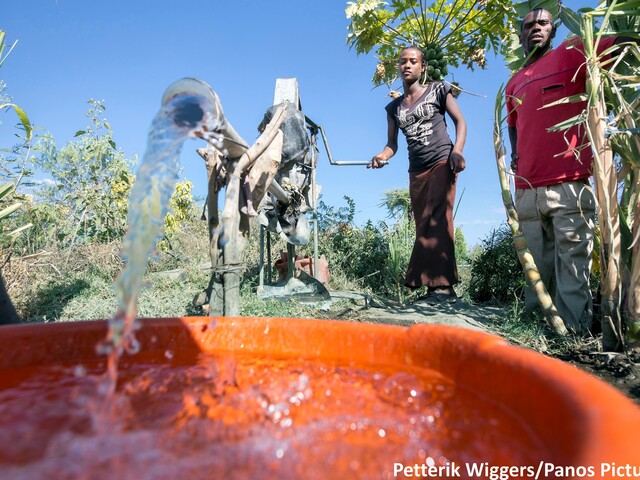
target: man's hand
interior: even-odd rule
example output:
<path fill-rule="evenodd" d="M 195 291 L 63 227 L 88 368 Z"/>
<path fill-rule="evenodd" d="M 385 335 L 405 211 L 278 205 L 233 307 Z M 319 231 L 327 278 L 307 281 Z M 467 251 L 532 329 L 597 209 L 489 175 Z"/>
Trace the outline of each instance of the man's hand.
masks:
<path fill-rule="evenodd" d="M 451 154 L 449 158 L 449 163 L 451 168 L 454 173 L 458 173 L 462 171 L 466 168 L 466 161 L 461 153 L 454 150 Z"/>
<path fill-rule="evenodd" d="M 511 158 L 510 167 L 511 171 L 515 173 L 517 170 L 517 162 L 519 158 L 519 157 L 516 152 L 511 154 Z"/>

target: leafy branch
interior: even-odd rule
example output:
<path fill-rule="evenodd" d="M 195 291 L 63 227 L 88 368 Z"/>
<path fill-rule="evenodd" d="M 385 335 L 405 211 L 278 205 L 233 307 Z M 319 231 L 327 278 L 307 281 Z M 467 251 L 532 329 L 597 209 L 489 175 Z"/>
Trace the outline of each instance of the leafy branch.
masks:
<path fill-rule="evenodd" d="M 401 49 L 412 44 L 421 48 L 431 68 L 428 77 L 436 81 L 447 76 L 449 67 L 457 67 L 461 64 L 471 69 L 486 67 L 486 52 L 492 50 L 498 54 L 502 44 L 509 36 L 515 17 L 515 12 L 509 0 L 435 0 L 430 3 L 426 0 L 392 0 L 390 4 L 381 0 L 358 0 L 347 4 L 346 15 L 350 22 L 347 44 L 359 54 L 375 53 L 379 61 L 372 82 L 377 86 L 384 84 L 390 86 L 397 78 L 397 58 Z M 427 54 L 431 49 L 441 54 L 430 58 Z"/>

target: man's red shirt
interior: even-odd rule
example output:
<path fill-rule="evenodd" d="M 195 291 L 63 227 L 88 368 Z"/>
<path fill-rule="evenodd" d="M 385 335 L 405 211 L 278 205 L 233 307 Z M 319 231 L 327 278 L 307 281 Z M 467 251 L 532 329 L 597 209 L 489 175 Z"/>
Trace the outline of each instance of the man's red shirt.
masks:
<path fill-rule="evenodd" d="M 591 175 L 592 154 L 583 125 L 576 125 L 567 130 L 556 132 L 548 132 L 549 128 L 581 113 L 585 108 L 585 102 L 566 103 L 542 109 L 546 105 L 569 96 L 586 93 L 586 69 L 583 45 L 579 39 L 572 39 L 563 43 L 530 65 L 521 69 L 511 79 L 506 87 L 507 125 L 517 129 L 517 167 L 515 183 L 516 188 L 529 188 L 556 184 L 561 182 L 587 178 Z M 601 40 L 598 49 L 601 53 L 613 45 L 615 36 Z"/>

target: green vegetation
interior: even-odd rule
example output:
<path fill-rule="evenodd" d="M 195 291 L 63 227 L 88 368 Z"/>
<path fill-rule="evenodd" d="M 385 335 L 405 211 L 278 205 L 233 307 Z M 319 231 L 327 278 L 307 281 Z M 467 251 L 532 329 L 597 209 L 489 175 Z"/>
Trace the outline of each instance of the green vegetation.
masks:
<path fill-rule="evenodd" d="M 511 231 L 504 225 L 500 228 L 492 231 L 484 240 L 480 249 L 473 255 L 471 263 L 471 276 L 467 291 L 469 298 L 475 302 L 485 302 L 490 301 L 505 305 L 522 302 L 524 295 L 524 280 L 523 271 L 513 246 Z"/>
<path fill-rule="evenodd" d="M 384 84 L 390 88 L 397 77 L 397 59 L 403 47 L 415 45 L 421 48 L 428 66 L 427 74 L 430 79 L 439 80 L 447 76 L 451 67 L 465 66 L 470 69 L 486 67 L 486 52 L 491 51 L 498 53 L 510 34 L 516 17 L 511 0 L 435 0 L 430 2 L 414 0 L 404 0 L 389 2 L 381 0 L 357 0 L 347 3 L 346 15 L 350 22 L 347 44 L 359 54 L 375 53 L 378 63 L 372 81 L 377 86 Z"/>
<path fill-rule="evenodd" d="M 0 185 L 0 246 L 6 245 L 16 240 L 23 231 L 29 229 L 32 225 L 28 223 L 20 225 L 10 221 L 11 216 L 22 207 L 22 198 L 16 194 L 16 189 L 22 178 L 27 172 L 24 166 L 24 161 L 28 162 L 29 156 L 29 148 L 33 129 L 26 113 L 17 105 L 11 102 L 10 98 L 6 93 L 6 85 L 0 80 L 0 111 L 13 109 L 17 115 L 24 134 L 22 143 L 11 151 L 11 160 L 7 161 L 3 152 L 0 157 L 0 181 L 6 182 Z M 5 53 L 5 32 L 0 29 L 0 67 L 2 66 L 15 46 L 17 41 L 10 46 L 8 52 Z"/>
<path fill-rule="evenodd" d="M 104 118 L 105 104 L 91 99 L 87 115 L 91 123 L 84 129 L 76 132 L 74 139 L 61 148 L 57 147 L 53 138 L 49 135 L 42 137 L 37 147 L 38 155 L 36 166 L 51 179 L 51 183 L 38 190 L 37 204 L 55 206 L 57 212 L 48 212 L 51 220 L 45 232 L 39 232 L 44 239 L 55 240 L 63 246 L 83 243 L 108 242 L 122 237 L 126 228 L 126 216 L 128 196 L 134 180 L 131 170 L 134 162 L 126 159 L 123 152 L 117 149 L 109 123 Z"/>

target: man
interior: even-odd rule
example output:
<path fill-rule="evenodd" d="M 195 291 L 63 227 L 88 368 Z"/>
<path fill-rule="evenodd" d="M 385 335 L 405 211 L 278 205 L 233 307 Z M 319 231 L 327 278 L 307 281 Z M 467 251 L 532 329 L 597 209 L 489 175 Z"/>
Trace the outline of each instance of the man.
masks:
<path fill-rule="evenodd" d="M 543 280 L 554 300 L 559 313 L 568 328 L 578 334 L 587 334 L 592 318 L 592 298 L 589 285 L 594 226 L 595 200 L 589 183 L 592 161 L 592 153 L 585 134 L 584 127 L 576 126 L 562 132 L 548 132 L 549 128 L 582 112 L 586 106 L 584 102 L 566 103 L 542 109 L 542 107 L 560 99 L 586 92 L 586 71 L 582 44 L 578 38 L 567 41 L 554 50 L 551 44 L 557 30 L 551 13 L 540 8 L 528 13 L 522 22 L 520 40 L 528 59 L 523 68 L 512 77 L 506 88 L 507 116 L 515 177 L 516 207 L 523 232 Z M 533 308 L 537 302 L 532 290 L 527 289 L 525 304 L 527 308 Z M 616 38 L 607 38 L 600 42 L 599 51 L 608 50 Z"/>

